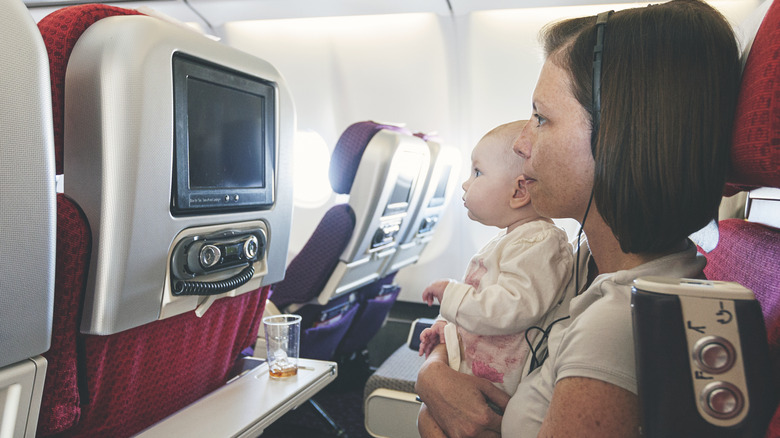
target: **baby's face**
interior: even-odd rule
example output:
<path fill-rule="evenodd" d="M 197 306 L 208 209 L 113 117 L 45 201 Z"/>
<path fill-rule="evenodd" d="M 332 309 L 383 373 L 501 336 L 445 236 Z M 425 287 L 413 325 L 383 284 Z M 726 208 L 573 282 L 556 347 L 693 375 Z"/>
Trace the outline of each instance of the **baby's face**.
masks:
<path fill-rule="evenodd" d="M 513 210 L 509 207 L 509 202 L 515 191 L 515 181 L 519 170 L 520 158 L 512 152 L 511 145 L 504 144 L 493 137 L 482 138 L 472 152 L 472 163 L 470 177 L 461 185 L 464 191 L 463 200 L 471 219 L 490 226 L 505 227 L 506 216 Z"/>

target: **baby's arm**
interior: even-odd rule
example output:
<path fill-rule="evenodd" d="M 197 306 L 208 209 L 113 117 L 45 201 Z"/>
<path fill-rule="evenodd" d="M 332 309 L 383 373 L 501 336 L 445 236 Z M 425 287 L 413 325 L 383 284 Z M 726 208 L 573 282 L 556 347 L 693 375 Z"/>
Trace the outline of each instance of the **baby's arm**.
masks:
<path fill-rule="evenodd" d="M 436 346 L 445 342 L 444 329 L 447 323 L 445 320 L 439 319 L 430 327 L 422 331 L 420 335 L 420 340 L 419 355 L 422 356 L 423 354 L 427 357 Z"/>
<path fill-rule="evenodd" d="M 444 292 L 447 286 L 450 282 L 450 280 L 438 280 L 427 287 L 424 291 L 422 295 L 423 301 L 428 303 L 431 307 L 434 303 L 434 297 L 440 304 L 442 301 Z"/>

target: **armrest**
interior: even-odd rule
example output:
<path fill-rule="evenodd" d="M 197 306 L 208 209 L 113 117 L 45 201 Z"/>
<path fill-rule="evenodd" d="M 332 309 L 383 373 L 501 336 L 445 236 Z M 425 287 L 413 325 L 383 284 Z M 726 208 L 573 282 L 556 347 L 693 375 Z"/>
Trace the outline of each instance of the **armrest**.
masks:
<path fill-rule="evenodd" d="M 407 344 L 409 348 L 415 351 L 419 351 L 420 341 L 420 334 L 423 330 L 432 326 L 436 319 L 424 318 L 418 318 L 412 322 L 411 328 L 407 340 Z"/>

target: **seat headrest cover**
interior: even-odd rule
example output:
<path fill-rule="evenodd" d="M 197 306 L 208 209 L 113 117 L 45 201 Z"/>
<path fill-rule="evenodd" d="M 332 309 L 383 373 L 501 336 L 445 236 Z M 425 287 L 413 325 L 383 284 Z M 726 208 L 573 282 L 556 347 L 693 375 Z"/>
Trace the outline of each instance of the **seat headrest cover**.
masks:
<path fill-rule="evenodd" d="M 76 41 L 87 28 L 94 23 L 104 18 L 119 15 L 143 15 L 136 11 L 105 5 L 88 4 L 88 5 L 74 6 L 57 10 L 43 18 L 38 24 L 39 29 L 46 43 L 50 66 L 52 89 L 53 127 L 54 131 L 55 149 L 56 174 L 63 174 L 64 111 L 64 91 L 65 73 L 70 56 Z M 61 29 L 65 29 L 68 31 L 63 33 Z"/>
<path fill-rule="evenodd" d="M 780 187 L 780 124 L 774 122 L 780 114 L 780 3 L 774 2 L 768 11 L 757 33 L 744 68 L 736 112 L 733 143 L 731 155 L 732 165 L 728 179 L 730 185 L 743 189 L 759 187 Z"/>
<path fill-rule="evenodd" d="M 368 121 L 353 123 L 346 129 L 339 139 L 332 154 L 329 172 L 329 176 L 332 188 L 338 194 L 349 194 L 365 148 L 376 133 L 383 129 L 404 133 L 411 135 L 409 131 L 401 127 Z"/>

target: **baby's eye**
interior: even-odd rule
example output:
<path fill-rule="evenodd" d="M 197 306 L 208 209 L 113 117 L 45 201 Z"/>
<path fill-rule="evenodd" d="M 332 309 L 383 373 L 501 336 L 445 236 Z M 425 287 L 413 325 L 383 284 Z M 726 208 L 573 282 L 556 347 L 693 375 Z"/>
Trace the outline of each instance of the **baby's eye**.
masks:
<path fill-rule="evenodd" d="M 546 119 L 542 116 L 537 113 L 536 113 L 532 116 L 536 119 L 537 123 L 537 128 L 545 123 L 546 123 Z"/>
<path fill-rule="evenodd" d="M 481 176 L 482 174 L 483 173 L 479 170 L 475 168 L 474 171 L 474 176 L 477 177 Z"/>

